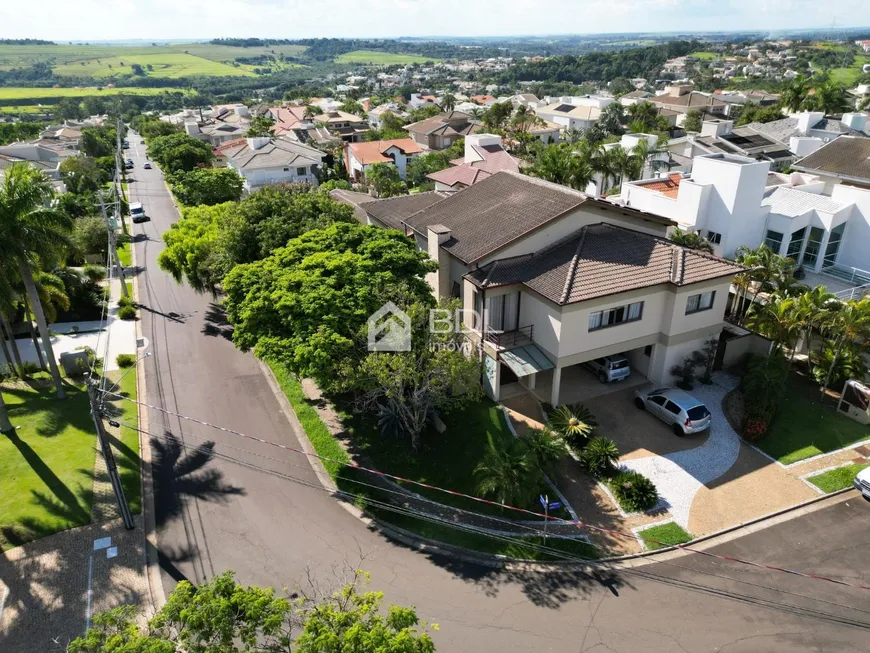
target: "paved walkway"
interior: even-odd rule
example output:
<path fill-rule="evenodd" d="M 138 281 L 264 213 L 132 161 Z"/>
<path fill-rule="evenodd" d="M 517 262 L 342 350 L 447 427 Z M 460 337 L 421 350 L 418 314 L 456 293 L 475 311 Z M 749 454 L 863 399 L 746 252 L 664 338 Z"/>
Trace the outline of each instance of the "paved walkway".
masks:
<path fill-rule="evenodd" d="M 722 400 L 727 392 L 737 387 L 739 379 L 723 372 L 717 372 L 711 385 L 696 384 L 692 394 L 705 403 L 712 415 L 712 425 L 706 442 L 699 447 L 658 456 L 636 458 L 622 462 L 622 466 L 643 474 L 654 482 L 666 507 L 676 522 L 688 529 L 690 511 L 695 495 L 702 487 L 726 473 L 737 460 L 740 449 L 740 438 L 727 421 L 722 409 Z"/>
<path fill-rule="evenodd" d="M 125 321 L 116 317 L 118 309 L 117 300 L 120 295 L 120 285 L 117 281 L 113 284 L 111 293 L 112 299 L 109 305 L 106 330 L 101 330 L 101 321 L 88 321 L 57 323 L 49 325 L 51 333 L 51 342 L 55 355 L 59 358 L 62 353 L 75 351 L 87 346 L 93 348 L 99 357 L 103 357 L 108 337 L 109 350 L 104 363 L 104 371 L 113 371 L 119 369 L 115 361 L 118 354 L 125 353 L 132 354 L 136 352 L 136 333 L 135 320 Z M 22 361 L 38 363 L 38 359 L 32 339 L 18 337 L 17 342 Z M 0 364 L 5 362 L 2 352 L 0 352 Z M 74 327 L 78 327 L 79 333 L 74 333 Z"/>

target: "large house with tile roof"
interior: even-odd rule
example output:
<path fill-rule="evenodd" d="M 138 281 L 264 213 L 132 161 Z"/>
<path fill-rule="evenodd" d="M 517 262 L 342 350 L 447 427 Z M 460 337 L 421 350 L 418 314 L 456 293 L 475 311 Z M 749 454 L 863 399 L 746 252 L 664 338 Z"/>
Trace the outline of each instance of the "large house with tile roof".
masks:
<path fill-rule="evenodd" d="M 460 139 L 480 131 L 480 126 L 474 122 L 469 114 L 458 111 L 447 112 L 404 126 L 415 143 L 429 150 L 444 150 Z"/>
<path fill-rule="evenodd" d="M 556 406 L 571 399 L 562 389 L 564 382 L 589 376 L 581 364 L 609 354 L 626 353 L 635 371 L 656 383 L 670 382 L 670 368 L 721 332 L 731 277 L 742 269 L 732 262 L 677 246 L 665 237 L 672 220 L 592 198 L 580 192 L 511 171 L 497 172 L 460 191 L 446 194 L 436 192 L 374 201 L 359 193 L 335 190 L 332 197 L 353 204 L 358 218 L 368 224 L 402 228 L 440 267 L 427 278 L 436 297 L 458 297 L 462 305 L 461 326 L 483 360 L 485 390 L 495 400 L 528 390 Z"/>
<path fill-rule="evenodd" d="M 398 169 L 401 178 L 405 179 L 407 172 L 407 166 L 410 161 L 425 150 L 410 138 L 386 140 L 351 143 L 345 143 L 345 165 L 349 177 L 355 181 L 360 181 L 365 178 L 366 171 L 371 165 L 382 163 L 393 165 Z"/>
<path fill-rule="evenodd" d="M 464 158 L 453 160 L 450 167 L 427 175 L 427 178 L 435 182 L 435 191 L 450 192 L 460 190 L 492 175 L 502 171 L 509 170 L 517 172 L 524 163 L 511 155 L 503 148 L 500 136 L 491 134 L 474 134 L 466 137 L 464 143 Z"/>
<path fill-rule="evenodd" d="M 244 188 L 249 192 L 268 184 L 285 183 L 304 183 L 317 186 L 317 170 L 322 164 L 325 154 L 311 147 L 284 137 L 257 137 L 241 139 L 220 149 L 221 155 L 225 157 L 227 167 L 236 170 L 244 180 Z"/>

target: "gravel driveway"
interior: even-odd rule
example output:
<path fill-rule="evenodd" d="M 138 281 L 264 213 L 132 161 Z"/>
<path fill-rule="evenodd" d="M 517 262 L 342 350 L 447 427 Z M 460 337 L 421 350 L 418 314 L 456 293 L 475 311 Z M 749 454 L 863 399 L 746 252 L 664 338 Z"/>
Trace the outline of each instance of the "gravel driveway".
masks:
<path fill-rule="evenodd" d="M 632 459 L 621 462 L 624 467 L 641 473 L 653 480 L 675 521 L 683 527 L 688 528 L 690 509 L 695 495 L 701 487 L 721 476 L 736 462 L 740 448 L 740 437 L 731 427 L 722 411 L 722 400 L 727 393 L 738 386 L 739 379 L 724 372 L 716 372 L 712 385 L 697 384 L 691 394 L 705 403 L 712 415 L 712 423 L 709 436 L 703 444 L 695 448 L 666 454 Z"/>

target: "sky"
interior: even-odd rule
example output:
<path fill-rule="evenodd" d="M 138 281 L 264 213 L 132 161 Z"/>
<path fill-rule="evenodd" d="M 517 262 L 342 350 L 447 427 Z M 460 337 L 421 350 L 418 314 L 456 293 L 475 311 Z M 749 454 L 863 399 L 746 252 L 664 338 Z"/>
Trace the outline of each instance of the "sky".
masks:
<path fill-rule="evenodd" d="M 474 36 L 656 31 L 767 30 L 803 28 L 830 28 L 834 19 L 839 27 L 870 25 L 870 2 L 866 0 L 839 0 L 831 5 L 817 0 L 556 0 L 550 3 L 510 0 L 43 0 L 32 2 L 0 0 L 0 38 L 40 38 L 52 40 L 201 39 L 224 37 L 301 38 L 323 37 Z"/>

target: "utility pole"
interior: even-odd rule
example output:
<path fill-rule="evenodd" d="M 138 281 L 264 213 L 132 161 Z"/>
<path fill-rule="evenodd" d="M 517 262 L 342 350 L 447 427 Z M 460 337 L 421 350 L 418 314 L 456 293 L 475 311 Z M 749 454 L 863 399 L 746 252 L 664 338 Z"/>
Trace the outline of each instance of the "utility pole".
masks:
<path fill-rule="evenodd" d="M 126 182 L 126 167 L 123 161 L 123 153 L 121 133 L 123 123 L 119 116 L 116 125 L 116 173 L 115 177 L 116 187 L 116 195 L 119 205 L 117 214 L 121 220 L 121 224 L 124 234 L 129 234 L 123 209 L 123 203 L 127 201 L 124 191 L 124 185 Z M 120 174 L 121 182 L 117 182 Z"/>
<path fill-rule="evenodd" d="M 100 189 L 99 195 L 101 210 L 106 226 L 109 238 L 109 248 L 108 252 L 110 265 L 116 265 L 118 270 L 122 293 L 123 296 L 129 298 L 129 293 L 127 289 L 123 266 L 121 264 L 117 252 L 117 243 L 115 230 L 108 217 L 102 191 Z"/>
<path fill-rule="evenodd" d="M 97 398 L 97 390 L 95 382 L 89 378 L 87 388 L 92 415 L 97 433 L 97 437 L 106 465 L 107 471 L 126 529 L 131 531 L 134 527 L 133 518 L 123 490 L 115 459 L 114 454 L 104 429 L 100 404 Z"/>

